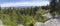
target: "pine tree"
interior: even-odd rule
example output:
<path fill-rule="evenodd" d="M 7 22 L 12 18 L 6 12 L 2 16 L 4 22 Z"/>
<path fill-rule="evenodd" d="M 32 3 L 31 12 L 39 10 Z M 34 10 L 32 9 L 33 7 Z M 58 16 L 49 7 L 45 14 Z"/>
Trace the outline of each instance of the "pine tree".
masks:
<path fill-rule="evenodd" d="M 54 19 L 55 14 L 54 14 L 57 8 L 56 7 L 57 5 L 56 0 L 51 0 L 50 5 L 50 12 Z"/>

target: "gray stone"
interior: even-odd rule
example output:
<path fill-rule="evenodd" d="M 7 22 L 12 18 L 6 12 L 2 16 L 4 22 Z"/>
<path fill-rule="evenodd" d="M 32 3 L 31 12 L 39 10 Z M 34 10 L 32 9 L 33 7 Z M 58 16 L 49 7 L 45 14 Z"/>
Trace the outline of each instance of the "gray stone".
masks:
<path fill-rule="evenodd" d="M 0 26 L 4 26 L 6 25 L 3 25 L 2 21 L 0 19 Z"/>
<path fill-rule="evenodd" d="M 36 26 L 45 26 L 44 23 L 38 22 L 37 22 L 33 25 Z"/>
<path fill-rule="evenodd" d="M 25 26 L 22 24 L 18 24 L 18 26 Z"/>

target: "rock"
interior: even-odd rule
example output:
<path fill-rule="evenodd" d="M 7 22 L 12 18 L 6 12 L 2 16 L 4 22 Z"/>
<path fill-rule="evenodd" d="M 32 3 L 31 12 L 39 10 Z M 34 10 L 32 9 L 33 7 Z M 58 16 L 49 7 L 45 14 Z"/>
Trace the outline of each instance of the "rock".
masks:
<path fill-rule="evenodd" d="M 46 26 L 60 26 L 60 21 L 59 23 L 57 19 L 51 19 L 44 23 Z"/>
<path fill-rule="evenodd" d="M 3 25 L 2 21 L 0 19 L 0 26 L 4 26 L 6 25 Z"/>
<path fill-rule="evenodd" d="M 60 26 L 60 19 L 58 19 L 54 18 L 56 19 L 51 19 L 45 22 L 46 23 L 37 22 L 33 25 L 36 26 Z"/>
<path fill-rule="evenodd" d="M 41 16 L 47 16 L 45 17 L 51 18 L 52 17 L 50 13 L 47 13 Z"/>
<path fill-rule="evenodd" d="M 45 26 L 44 23 L 38 22 L 37 22 L 33 25 L 36 26 Z"/>
<path fill-rule="evenodd" d="M 18 26 L 25 26 L 22 24 L 18 24 Z"/>

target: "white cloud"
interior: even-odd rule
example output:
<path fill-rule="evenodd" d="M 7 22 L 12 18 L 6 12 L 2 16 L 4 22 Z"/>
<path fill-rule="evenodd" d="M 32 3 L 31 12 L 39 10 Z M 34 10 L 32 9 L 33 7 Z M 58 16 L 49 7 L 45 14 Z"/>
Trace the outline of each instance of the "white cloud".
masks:
<path fill-rule="evenodd" d="M 8 7 L 15 6 L 13 7 L 18 6 L 44 6 L 42 5 L 47 6 L 45 5 L 49 4 L 49 2 L 18 2 L 14 3 L 7 3 L 1 4 L 1 7 Z"/>

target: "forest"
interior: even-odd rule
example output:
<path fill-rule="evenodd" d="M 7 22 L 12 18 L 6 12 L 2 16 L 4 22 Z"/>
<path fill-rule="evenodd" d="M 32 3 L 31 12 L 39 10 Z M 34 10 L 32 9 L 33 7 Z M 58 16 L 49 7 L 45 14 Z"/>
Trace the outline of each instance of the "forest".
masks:
<path fill-rule="evenodd" d="M 48 12 L 51 13 L 51 15 L 53 16 L 53 19 L 55 15 L 60 15 L 60 2 L 58 3 L 55 2 L 56 0 L 51 0 L 50 5 L 47 6 L 47 7 L 42 6 L 42 7 L 36 6 L 34 8 L 32 5 L 31 7 L 26 7 L 26 8 L 14 8 L 14 7 L 9 7 L 9 8 L 2 8 L 2 7 L 0 7 L 0 18 L 5 26 L 6 25 L 6 26 L 18 26 L 18 24 L 23 24 L 24 26 L 33 26 L 33 24 L 35 24 L 35 22 L 43 22 L 43 23 L 50 19 L 49 18 L 45 16 L 41 16 L 45 14 L 48 13 Z M 49 8 L 47 9 L 47 8 Z M 47 11 L 48 10 L 48 11 Z"/>
<path fill-rule="evenodd" d="M 46 12 L 46 10 L 36 6 L 36 7 L 27 8 L 29 7 L 25 8 L 14 8 L 8 7 L 10 8 L 3 8 L 5 9 L 1 8 L 0 9 L 0 19 L 2 20 L 3 24 L 7 25 L 5 26 L 10 26 L 8 25 L 13 26 L 17 26 L 19 24 L 24 24 L 26 26 L 30 26 L 30 24 L 34 24 L 36 22 L 44 22 L 48 20 L 48 17 L 41 16 L 44 14 L 48 12 L 47 10 Z"/>

